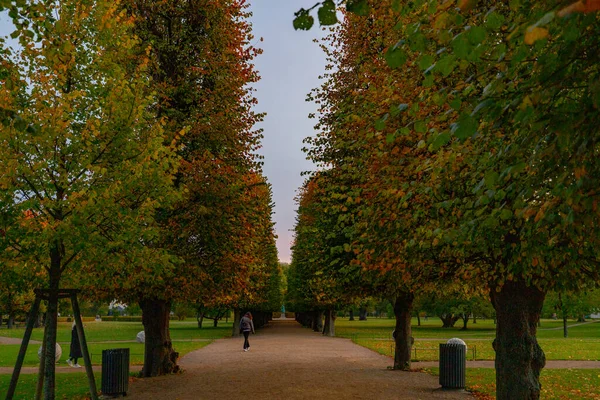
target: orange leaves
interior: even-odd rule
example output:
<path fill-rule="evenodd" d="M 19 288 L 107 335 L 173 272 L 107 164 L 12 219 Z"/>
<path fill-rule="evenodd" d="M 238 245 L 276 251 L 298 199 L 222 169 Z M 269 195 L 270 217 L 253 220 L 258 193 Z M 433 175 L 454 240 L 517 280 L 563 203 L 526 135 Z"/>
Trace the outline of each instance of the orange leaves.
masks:
<path fill-rule="evenodd" d="M 600 0 L 581 0 L 567 6 L 560 10 L 557 14 L 560 17 L 564 17 L 571 14 L 576 13 L 586 13 L 595 12 L 600 10 Z"/>
<path fill-rule="evenodd" d="M 524 40 L 525 44 L 532 45 L 537 41 L 545 38 L 548 37 L 549 33 L 548 29 L 540 27 L 535 26 L 533 27 L 529 27 L 526 31 Z"/>
<path fill-rule="evenodd" d="M 587 174 L 585 166 L 580 166 L 582 167 L 577 167 L 574 169 L 574 173 L 576 178 L 579 179 L 583 177 Z"/>
<path fill-rule="evenodd" d="M 459 0 L 457 5 L 460 10 L 463 11 L 468 11 L 476 7 L 479 1 L 480 0 Z"/>

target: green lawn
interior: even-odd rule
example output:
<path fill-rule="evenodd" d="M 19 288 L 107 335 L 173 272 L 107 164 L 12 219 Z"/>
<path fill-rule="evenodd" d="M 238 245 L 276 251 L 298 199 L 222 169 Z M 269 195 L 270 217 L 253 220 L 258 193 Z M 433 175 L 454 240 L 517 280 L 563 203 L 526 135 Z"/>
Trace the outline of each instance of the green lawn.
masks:
<path fill-rule="evenodd" d="M 131 322 L 90 322 L 85 324 L 86 337 L 93 364 L 101 364 L 101 350 L 115 348 L 130 348 L 130 359 L 132 365 L 139 365 L 143 363 L 144 345 L 133 342 L 137 333 L 143 329 L 141 323 Z M 171 321 L 171 336 L 175 350 L 179 352 L 181 356 L 195 350 L 205 346 L 215 339 L 231 335 L 232 323 L 219 323 L 218 327 L 214 329 L 212 321 L 205 322 L 202 329 L 198 329 L 196 320 L 188 321 Z M 65 365 L 69 349 L 71 323 L 60 323 L 57 336 L 63 350 L 63 355 L 58 365 Z M 11 367 L 15 364 L 20 345 L 0 345 L 0 366 Z M 37 352 L 40 345 L 33 345 L 29 344 L 23 366 L 38 366 Z M 0 336 L 22 338 L 25 329 L 0 330 Z M 43 333 L 43 328 L 33 330 L 32 339 L 41 341 Z M 124 340 L 133 341 L 128 343 L 114 342 Z M 204 341 L 191 341 L 196 339 Z"/>
<path fill-rule="evenodd" d="M 143 364 L 144 348 L 144 344 L 134 343 L 100 343 L 88 345 L 93 365 L 100 365 L 102 357 L 102 350 L 118 348 L 130 348 L 130 364 L 135 365 L 139 365 Z M 0 366 L 5 367 L 14 367 L 19 350 L 20 345 L 0 345 Z M 208 345 L 211 341 L 188 341 L 186 342 L 174 342 L 174 348 L 182 356 L 192 351 Z M 30 345 L 28 348 L 24 362 L 24 366 L 37 366 L 39 363 L 37 352 L 40 345 Z M 58 364 L 65 367 L 69 349 L 68 344 L 63 346 L 63 354 Z M 83 364 L 82 358 L 78 363 Z"/>
<path fill-rule="evenodd" d="M 88 398 L 89 389 L 85 373 L 73 373 L 71 374 L 57 374 L 56 379 L 56 399 L 61 399 L 76 400 Z M 29 400 L 34 398 L 37 381 L 37 374 L 20 375 L 14 399 Z M 7 393 L 11 376 L 10 375 L 0 375 L 0 393 Z M 100 390 L 101 380 L 101 374 L 97 373 L 95 375 L 97 389 Z"/>
<path fill-rule="evenodd" d="M 430 318 L 428 322 L 422 319 L 422 326 L 417 326 L 417 320 L 413 320 L 413 334 L 415 341 L 416 355 L 413 348 L 413 359 L 421 361 L 434 361 L 438 359 L 439 343 L 443 343 L 448 339 L 454 337 L 462 338 L 468 345 L 468 359 L 494 360 L 495 354 L 491 344 L 495 334 L 495 326 L 491 320 L 479 321 L 466 331 L 462 331 L 458 328 L 441 328 L 441 323 L 439 319 Z M 561 321 L 544 320 L 538 334 L 539 343 L 544 350 L 548 360 L 600 360 L 600 323 L 574 326 L 569 329 L 569 338 L 562 338 L 562 329 L 556 330 L 549 329 L 562 327 Z M 336 336 L 351 338 L 357 344 L 373 349 L 384 355 L 392 356 L 394 351 L 391 333 L 394 328 L 394 319 L 370 319 L 366 321 L 350 321 L 338 318 L 336 322 Z"/>
<path fill-rule="evenodd" d="M 427 322 L 421 317 L 421 326 L 417 326 L 417 319 L 413 318 L 412 322 L 413 336 L 417 338 L 450 338 L 454 337 L 469 338 L 493 338 L 495 334 L 495 326 L 492 319 L 478 320 L 476 324 L 469 322 L 467 331 L 459 330 L 462 325 L 461 321 L 457 322 L 456 328 L 442 328 L 442 322 L 437 318 L 429 318 Z M 391 338 L 391 333 L 394 328 L 395 320 L 387 318 L 371 318 L 366 321 L 350 321 L 346 318 L 336 318 L 336 336 L 349 337 L 358 332 L 362 337 Z M 600 321 L 584 325 L 580 325 L 573 321 L 569 321 L 569 325 L 579 325 L 569 328 L 569 338 L 591 338 L 600 339 Z M 554 338 L 563 339 L 562 321 L 554 320 L 542 320 L 542 325 L 538 330 L 538 338 Z"/>
<path fill-rule="evenodd" d="M 130 340 L 135 340 L 137 333 L 144 329 L 140 322 L 113 322 L 105 321 L 103 322 L 88 322 L 84 323 L 84 328 L 87 342 Z M 189 319 L 185 321 L 170 321 L 171 338 L 174 340 L 189 339 L 213 339 L 223 337 L 231 333 L 232 323 L 219 322 L 219 326 L 214 329 L 212 320 L 206 320 L 203 324 L 203 329 L 198 329 L 196 320 Z M 58 343 L 66 343 L 70 342 L 71 336 L 71 323 L 59 323 L 57 338 Z M 22 338 L 24 334 L 24 328 L 10 329 L 4 329 L 0 330 L 0 336 Z M 43 328 L 37 328 L 33 330 L 32 339 L 41 341 L 43 337 Z"/>
<path fill-rule="evenodd" d="M 543 369 L 540 378 L 542 388 L 541 399 L 598 399 L 600 391 L 600 371 L 592 369 Z M 490 398 L 495 398 L 495 369 L 474 368 L 472 369 L 467 369 L 466 383 L 469 390 L 478 392 L 478 397 L 483 399 Z M 429 368 L 424 371 L 435 375 L 439 375 L 439 368 Z"/>

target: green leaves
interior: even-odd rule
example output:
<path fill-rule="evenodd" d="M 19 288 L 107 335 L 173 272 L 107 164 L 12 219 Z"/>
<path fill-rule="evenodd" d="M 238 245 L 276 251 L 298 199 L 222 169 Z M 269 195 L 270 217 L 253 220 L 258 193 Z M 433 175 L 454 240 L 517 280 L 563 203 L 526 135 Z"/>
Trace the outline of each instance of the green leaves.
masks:
<path fill-rule="evenodd" d="M 486 16 L 486 27 L 490 29 L 491 30 L 499 30 L 502 26 L 503 25 L 505 20 L 504 16 L 494 11 L 493 11 Z"/>
<path fill-rule="evenodd" d="M 333 0 L 326 0 L 318 10 L 318 18 L 321 26 L 335 25 L 338 21 L 336 14 L 336 8 L 335 4 Z"/>
<path fill-rule="evenodd" d="M 462 140 L 466 139 L 472 136 L 476 133 L 478 126 L 477 120 L 468 114 L 462 114 L 459 118 L 456 123 L 452 124 L 451 131 L 456 137 Z"/>
<path fill-rule="evenodd" d="M 484 178 L 484 182 L 487 188 L 490 189 L 494 189 L 497 181 L 499 177 L 498 173 L 494 171 L 487 171 L 485 174 Z"/>
<path fill-rule="evenodd" d="M 368 1 L 366 0 L 347 0 L 346 3 L 346 7 L 347 11 L 348 11 L 361 16 L 365 16 L 369 14 L 369 8 Z"/>
<path fill-rule="evenodd" d="M 456 57 L 450 54 L 443 57 L 435 64 L 435 70 L 440 73 L 445 77 L 446 77 L 453 71 L 456 66 Z"/>
<path fill-rule="evenodd" d="M 385 54 L 385 59 L 389 67 L 394 69 L 403 66 L 406 62 L 408 58 L 407 54 L 400 48 L 396 46 L 390 47 Z"/>
<path fill-rule="evenodd" d="M 295 30 L 310 30 L 314 24 L 314 18 L 310 14 L 308 10 L 302 9 L 295 13 L 295 18 L 293 21 L 293 26 Z"/>
<path fill-rule="evenodd" d="M 443 132 L 436 136 L 432 143 L 430 148 L 432 151 L 436 151 L 443 146 L 450 142 L 452 136 L 451 136 L 450 132 Z"/>

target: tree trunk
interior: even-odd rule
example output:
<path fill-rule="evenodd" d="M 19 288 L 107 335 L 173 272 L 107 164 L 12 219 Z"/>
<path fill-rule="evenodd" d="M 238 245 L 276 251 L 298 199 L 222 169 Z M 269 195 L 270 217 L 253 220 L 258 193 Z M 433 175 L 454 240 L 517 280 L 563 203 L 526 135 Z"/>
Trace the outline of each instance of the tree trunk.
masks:
<path fill-rule="evenodd" d="M 522 282 L 507 282 L 498 293 L 493 287 L 489 293 L 497 316 L 496 337 L 493 344 L 496 354 L 495 366 L 496 370 L 496 387 L 498 400 L 532 400 L 540 398 L 541 386 L 539 382 L 539 377 L 541 370 L 545 365 L 545 356 L 536 339 L 537 326 L 545 297 L 545 293 Z"/>
<path fill-rule="evenodd" d="M 218 318 L 215 317 L 213 321 L 213 327 L 215 327 L 215 329 L 218 325 Z"/>
<path fill-rule="evenodd" d="M 361 308 L 359 311 L 359 320 L 362 321 L 367 320 L 367 309 L 365 308 Z"/>
<path fill-rule="evenodd" d="M 354 312 L 353 309 L 350 309 L 349 314 L 349 321 L 353 321 L 355 320 L 354 316 Z"/>
<path fill-rule="evenodd" d="M 415 339 L 412 337 L 411 322 L 412 310 L 414 297 L 414 293 L 401 292 L 397 297 L 394 306 L 394 312 L 396 320 L 395 329 L 393 335 L 395 343 L 394 365 L 393 368 L 400 370 L 410 370 L 411 362 L 411 349 Z"/>
<path fill-rule="evenodd" d="M 449 328 L 454 327 L 455 323 L 460 319 L 460 316 L 456 316 L 452 314 L 443 314 L 438 317 L 442 320 L 443 324 L 442 328 Z"/>
<path fill-rule="evenodd" d="M 13 329 L 14 327 L 14 323 L 15 317 L 14 313 L 10 313 L 12 314 L 9 314 L 7 324 L 7 329 Z"/>
<path fill-rule="evenodd" d="M 469 319 L 469 315 L 467 313 L 463 313 L 462 315 L 461 313 L 461 317 L 463 321 L 463 328 L 462 326 L 461 330 L 467 330 L 467 326 Z"/>
<path fill-rule="evenodd" d="M 323 326 L 323 335 L 328 336 L 334 337 L 335 335 L 335 314 L 333 310 L 329 309 L 325 311 L 325 322 Z"/>
<path fill-rule="evenodd" d="M 418 326 L 422 326 L 421 325 L 420 315 L 418 311 L 416 314 L 417 318 Z"/>
<path fill-rule="evenodd" d="M 314 315 L 312 323 L 312 327 L 313 331 L 318 332 L 322 332 L 323 328 L 323 311 L 314 311 Z"/>
<path fill-rule="evenodd" d="M 42 317 L 42 313 L 40 312 L 39 311 L 36 320 L 34 324 L 34 328 L 38 328 L 42 327 L 43 323 Z"/>
<path fill-rule="evenodd" d="M 204 314 L 204 312 L 199 312 L 198 311 L 197 316 L 198 329 L 201 329 L 203 324 Z"/>
<path fill-rule="evenodd" d="M 477 319 L 475 313 L 472 313 L 472 321 L 473 319 L 472 323 L 475 324 L 477 323 Z"/>
<path fill-rule="evenodd" d="M 179 353 L 175 352 L 172 345 L 169 328 L 169 318 L 171 305 L 168 301 L 152 298 L 150 299 L 144 299 L 139 302 L 142 312 L 142 322 L 144 326 L 145 338 L 145 342 L 144 365 L 141 373 L 142 377 L 153 377 L 178 372 L 180 369 L 177 363 L 179 357 Z"/>
<path fill-rule="evenodd" d="M 233 323 L 232 333 L 232 337 L 237 337 L 241 334 L 239 332 L 240 326 L 241 314 L 240 310 L 234 310 Z"/>
<path fill-rule="evenodd" d="M 50 257 L 49 286 L 51 290 L 49 295 L 46 316 L 46 322 L 47 326 L 45 330 L 46 338 L 46 347 L 44 365 L 44 387 L 43 394 L 44 400 L 55 400 L 55 365 L 57 329 L 58 305 L 58 290 L 60 286 L 62 259 L 62 243 L 58 242 L 53 242 L 50 248 Z"/>
<path fill-rule="evenodd" d="M 581 316 L 580 314 L 577 320 L 577 322 L 582 322 L 580 323 L 586 322 L 585 315 L 581 314 Z"/>

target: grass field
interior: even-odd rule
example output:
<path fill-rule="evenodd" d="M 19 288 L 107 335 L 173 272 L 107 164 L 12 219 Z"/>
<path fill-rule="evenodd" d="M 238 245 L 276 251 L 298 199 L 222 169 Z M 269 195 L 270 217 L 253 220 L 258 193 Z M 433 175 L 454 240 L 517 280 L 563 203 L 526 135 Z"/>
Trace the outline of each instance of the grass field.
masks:
<path fill-rule="evenodd" d="M 493 360 L 495 356 L 492 343 L 495 333 L 495 326 L 491 320 L 480 321 L 466 331 L 462 331 L 458 328 L 441 328 L 441 323 L 439 319 L 431 318 L 427 321 L 421 321 L 421 327 L 417 326 L 417 320 L 413 319 L 413 335 L 415 342 L 412 358 L 416 361 L 438 361 L 439 343 L 445 343 L 448 338 L 458 337 L 464 340 L 468 347 L 468 359 L 487 360 Z M 600 322 L 574 326 L 569 329 L 569 338 L 562 338 L 562 322 L 545 319 L 538 331 L 538 340 L 545 353 L 548 360 L 600 360 Z M 389 356 L 393 355 L 394 348 L 391 334 L 395 323 L 393 319 L 370 319 L 366 321 L 350 321 L 338 318 L 336 322 L 336 336 L 349 338 L 358 344 Z"/>
<path fill-rule="evenodd" d="M 85 399 L 89 392 L 86 375 L 83 373 L 73 373 L 71 374 L 57 374 L 56 379 L 56 399 L 74 400 Z M 19 382 L 14 397 L 15 400 L 29 400 L 34 398 L 37 381 L 37 375 L 23 375 L 19 378 Z M 7 393 L 10 381 L 10 375 L 0 375 L 0 393 Z M 101 376 L 97 372 L 95 375 L 96 385 L 99 391 L 100 383 Z"/>
<path fill-rule="evenodd" d="M 102 357 L 102 350 L 120 348 L 130 348 L 130 365 L 143 365 L 144 345 L 136 343 L 108 343 L 93 343 L 88 346 L 93 365 L 100 365 Z M 14 367 L 19 350 L 20 345 L 0 345 L 0 367 Z M 208 345 L 211 341 L 189 341 L 185 342 L 174 342 L 174 348 L 182 356 L 192 351 Z M 37 356 L 37 352 L 40 345 L 29 345 L 23 365 L 27 367 L 36 366 L 40 364 Z M 63 354 L 57 366 L 66 366 L 66 361 L 68 357 L 69 347 L 67 343 L 63 347 Z M 80 358 L 79 362 L 82 366 L 84 361 Z"/>
<path fill-rule="evenodd" d="M 143 365 L 144 345 L 135 342 L 136 334 L 144 329 L 142 324 L 137 322 L 86 322 L 84 326 L 93 364 L 97 365 L 101 364 L 101 354 L 103 349 L 123 348 L 130 348 L 130 365 Z M 202 329 L 198 329 L 196 320 L 170 321 L 171 336 L 175 350 L 182 356 L 192 351 L 207 345 L 213 340 L 231 335 L 232 323 L 219 322 L 219 326 L 215 329 L 211 320 L 205 321 Z M 56 374 L 57 399 L 85 399 L 88 392 L 87 379 L 83 372 Z M 36 374 L 28 375 L 24 374 L 20 376 L 15 399 L 30 399 L 34 397 L 37 378 Z M 63 355 L 58 365 L 66 365 L 71 335 L 71 323 L 59 323 L 57 338 L 63 349 Z M 0 345 L 0 367 L 14 367 L 20 345 Z M 40 344 L 28 346 L 24 366 L 39 366 L 37 352 Z M 22 338 L 24 334 L 24 328 L 10 330 L 4 329 L 0 330 L 0 336 L 18 338 Z M 10 379 L 10 375 L 0 375 L 0 393 L 6 393 Z M 43 328 L 35 329 L 31 339 L 41 341 L 43 336 Z M 100 389 L 101 374 L 96 372 L 97 387 Z"/>
<path fill-rule="evenodd" d="M 471 325 L 467 331 L 462 331 L 458 328 L 441 328 L 441 320 L 432 318 L 427 321 L 421 320 L 421 327 L 417 326 L 417 320 L 413 320 L 413 335 L 415 339 L 416 357 L 413 352 L 413 361 L 438 361 L 439 344 L 453 337 L 463 338 L 468 346 L 468 359 L 472 359 L 474 355 L 473 349 L 476 349 L 476 360 L 493 360 L 495 355 L 492 346 L 492 341 L 495 335 L 495 326 L 492 321 L 478 321 L 476 325 Z M 569 329 L 569 338 L 563 338 L 562 321 L 544 320 L 538 331 L 538 340 L 545 353 L 548 360 L 600 360 L 600 322 L 574 326 Z M 544 369 L 541 374 L 542 392 L 541 399 L 600 399 L 600 369 L 572 369 L 548 370 Z M 352 339 L 356 343 L 388 356 L 393 356 L 393 343 L 391 334 L 395 323 L 394 319 L 370 319 L 366 321 L 351 321 L 339 318 L 336 321 L 336 335 Z M 495 369 L 469 368 L 466 376 L 468 389 L 476 392 L 477 398 L 484 399 L 495 399 Z M 437 375 L 440 371 L 436 368 L 428 368 L 424 371 Z"/>
<path fill-rule="evenodd" d="M 592 399 L 596 400 L 600 399 L 600 371 L 587 369 L 567 369 L 555 370 L 543 370 L 540 377 L 542 388 L 541 399 L 574 399 L 578 400 L 583 399 L 587 400 Z M 495 369 L 474 368 L 467 370 L 466 380 L 468 389 L 477 392 L 477 397 L 481 399 L 491 399 L 495 398 Z M 424 371 L 435 375 L 439 375 L 439 368 L 429 368 Z"/>
<path fill-rule="evenodd" d="M 87 322 L 85 326 L 85 333 L 93 364 L 100 364 L 102 350 L 116 348 L 130 348 L 130 360 L 132 365 L 139 365 L 143 363 L 144 345 L 135 342 L 135 338 L 138 332 L 143 330 L 141 323 L 133 322 Z M 225 337 L 231 334 L 232 323 L 220 322 L 217 328 L 212 327 L 212 321 L 208 321 L 204 324 L 202 329 L 198 329 L 195 319 L 188 321 L 171 321 L 171 337 L 174 342 L 174 347 L 182 356 L 194 350 L 204 347 L 215 339 Z M 58 365 L 65 365 L 68 356 L 71 333 L 71 323 L 60 323 L 57 336 L 59 343 L 62 347 L 63 353 Z M 14 345 L 0 345 L 0 367 L 14 367 L 20 345 Z M 30 344 L 27 351 L 24 366 L 37 366 L 39 362 L 37 356 L 39 344 L 35 345 Z M 8 330 L 0 330 L 0 336 L 22 338 L 25 329 L 16 329 Z M 43 328 L 33 330 L 32 340 L 42 340 Z M 130 341 L 125 343 L 120 341 Z"/>
<path fill-rule="evenodd" d="M 137 333 L 144 329 L 141 322 L 87 322 L 83 324 L 87 342 L 119 341 L 124 340 L 135 340 Z M 231 333 L 232 323 L 220 321 L 218 327 L 214 329 L 212 320 L 206 320 L 203 325 L 203 329 L 198 329 L 196 320 L 189 319 L 185 321 L 170 321 L 171 340 L 210 339 L 220 338 Z M 59 323 L 57 338 L 58 343 L 66 343 L 70 342 L 71 336 L 71 323 Z M 0 336 L 18 338 L 22 338 L 24 333 L 24 328 L 10 329 L 0 329 Z M 43 337 L 43 328 L 37 328 L 33 330 L 31 339 L 41 341 Z"/>

